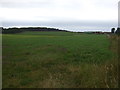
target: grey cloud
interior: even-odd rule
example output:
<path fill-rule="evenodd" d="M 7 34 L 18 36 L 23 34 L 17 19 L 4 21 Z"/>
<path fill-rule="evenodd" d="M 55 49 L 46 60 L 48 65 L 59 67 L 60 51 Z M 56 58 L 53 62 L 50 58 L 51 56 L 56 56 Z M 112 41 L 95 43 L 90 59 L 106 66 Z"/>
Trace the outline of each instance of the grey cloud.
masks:
<path fill-rule="evenodd" d="M 119 0 L 95 0 L 94 5 L 95 5 L 102 8 L 113 8 L 113 6 L 116 10 L 117 4 Z"/>
<path fill-rule="evenodd" d="M 2 0 L 2 1 L 0 1 L 0 4 L 2 7 L 7 7 L 7 8 L 34 8 L 35 7 L 36 8 L 36 7 L 45 7 L 48 6 L 48 7 L 51 6 L 52 2 L 50 2 L 50 0 L 42 0 L 42 1 L 40 0 L 40 1 L 34 1 L 35 0 L 31 1 L 31 0 L 25 0 L 25 2 L 23 0 L 22 1 L 17 1 L 17 0 L 4 0 L 4 1 Z M 40 1 L 41 1 L 41 2 Z"/>
<path fill-rule="evenodd" d="M 65 4 L 63 0 L 61 0 L 60 4 L 61 3 L 66 5 L 59 6 L 59 2 L 58 4 L 57 0 L 18 0 L 20 1 L 16 0 L 0 0 L 0 4 L 2 7 L 9 8 L 43 8 L 41 7 L 52 8 L 50 7 L 55 8 L 59 8 L 57 7 L 62 8 L 67 9 L 65 8 L 69 9 L 67 8 L 72 9 L 80 9 L 78 8 L 82 7 L 82 3 L 79 2 L 82 0 L 67 0 L 67 4 L 66 2 Z"/>

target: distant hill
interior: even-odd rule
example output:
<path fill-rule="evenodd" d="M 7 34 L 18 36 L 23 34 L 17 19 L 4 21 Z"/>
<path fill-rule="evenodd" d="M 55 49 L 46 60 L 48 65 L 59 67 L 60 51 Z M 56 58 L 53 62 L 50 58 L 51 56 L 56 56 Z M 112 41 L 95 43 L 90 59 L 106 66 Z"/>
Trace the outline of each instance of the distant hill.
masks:
<path fill-rule="evenodd" d="M 3 34 L 14 33 L 18 33 L 26 31 L 60 31 L 69 32 L 66 30 L 62 30 L 54 28 L 40 27 L 27 27 L 23 28 L 11 28 L 5 29 L 7 28 L 2 28 L 2 32 Z"/>
<path fill-rule="evenodd" d="M 59 32 L 58 31 L 66 32 L 70 32 L 72 31 L 62 30 L 54 28 L 40 27 L 31 27 L 17 28 L 18 27 L 10 28 L 6 28 L 0 27 L 0 33 L 7 34 L 12 34 L 19 33 L 27 31 L 48 31 L 46 32 L 51 31 L 55 31 Z M 112 32 L 108 32 L 96 31 L 87 31 L 85 32 L 75 32 L 78 33 L 86 33 L 91 34 L 89 33 L 94 34 L 106 34 L 104 33 L 109 34 Z"/>

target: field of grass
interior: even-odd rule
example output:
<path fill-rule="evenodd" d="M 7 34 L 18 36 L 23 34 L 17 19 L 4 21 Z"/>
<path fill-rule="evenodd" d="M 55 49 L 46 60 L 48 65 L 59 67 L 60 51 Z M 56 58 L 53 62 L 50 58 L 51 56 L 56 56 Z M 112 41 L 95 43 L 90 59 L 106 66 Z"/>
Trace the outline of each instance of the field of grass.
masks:
<path fill-rule="evenodd" d="M 111 49 L 112 46 L 116 45 L 111 38 L 110 36 L 108 39 L 107 35 L 89 34 L 82 34 L 66 32 L 22 32 L 24 33 L 14 34 L 3 34 L 2 37 L 2 50 L 3 48 L 2 56 L 3 72 L 2 83 L 3 88 L 17 88 L 15 87 L 22 88 L 75 88 L 97 88 L 104 87 L 102 88 L 118 87 L 117 66 L 116 52 L 114 52 L 113 48 Z"/>

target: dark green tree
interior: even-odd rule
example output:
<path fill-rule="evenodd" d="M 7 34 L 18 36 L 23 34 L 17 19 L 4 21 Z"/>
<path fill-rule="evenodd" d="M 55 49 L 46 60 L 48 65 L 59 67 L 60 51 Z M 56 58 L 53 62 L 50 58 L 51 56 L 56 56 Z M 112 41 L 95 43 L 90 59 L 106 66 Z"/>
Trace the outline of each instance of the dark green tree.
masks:
<path fill-rule="evenodd" d="M 115 33 L 115 28 L 112 28 L 111 31 L 111 33 Z"/>
<path fill-rule="evenodd" d="M 120 28 L 118 27 L 115 33 L 118 35 L 120 35 Z"/>

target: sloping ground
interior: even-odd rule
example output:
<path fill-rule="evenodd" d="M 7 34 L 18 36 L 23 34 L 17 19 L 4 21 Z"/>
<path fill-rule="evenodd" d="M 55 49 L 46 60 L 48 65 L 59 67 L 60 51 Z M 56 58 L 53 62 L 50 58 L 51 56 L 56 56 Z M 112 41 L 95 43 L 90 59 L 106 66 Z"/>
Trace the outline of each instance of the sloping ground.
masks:
<path fill-rule="evenodd" d="M 117 50 L 116 46 L 116 42 L 114 40 L 115 38 L 111 36 L 108 40 L 106 35 L 84 34 L 74 34 L 72 35 L 68 33 L 61 33 L 58 35 L 59 33 L 55 33 L 43 32 L 37 33 L 33 32 L 33 34 L 29 31 L 27 35 L 27 33 L 18 35 L 19 34 L 3 35 L 3 88 L 10 88 L 16 87 L 21 88 L 25 87 L 30 88 L 77 88 L 97 88 L 104 87 L 102 88 L 118 87 L 118 74 L 117 72 L 118 68 L 117 66 L 118 62 L 116 56 L 116 52 L 112 53 L 113 51 L 111 50 Z M 110 43 L 109 41 L 111 41 L 111 45 Z M 40 34 L 38 35 L 35 34 Z"/>

